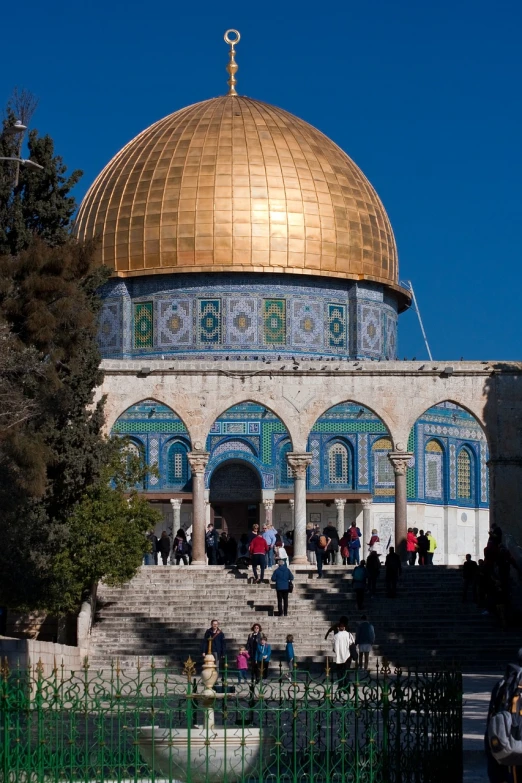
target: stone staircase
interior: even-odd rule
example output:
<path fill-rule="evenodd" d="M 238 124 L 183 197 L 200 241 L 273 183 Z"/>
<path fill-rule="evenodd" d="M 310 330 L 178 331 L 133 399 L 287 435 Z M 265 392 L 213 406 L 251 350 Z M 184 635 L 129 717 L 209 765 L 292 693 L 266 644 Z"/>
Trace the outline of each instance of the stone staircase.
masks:
<path fill-rule="evenodd" d="M 289 617 L 278 617 L 276 594 L 268 580 L 271 572 L 266 572 L 264 585 L 251 584 L 251 572 L 229 570 L 219 566 L 203 569 L 155 566 L 142 568 L 132 582 L 120 588 L 98 587 L 98 606 L 90 640 L 89 661 L 93 668 L 105 668 L 117 659 L 122 667 L 135 669 L 139 658 L 141 665 L 148 666 L 152 656 L 160 668 L 166 664 L 179 669 L 189 655 L 199 661 L 201 640 L 213 617 L 218 618 L 227 640 L 230 667 L 235 669 L 235 656 L 240 644 L 244 644 L 252 624 L 259 621 L 273 648 L 273 664 L 283 660 L 286 635 L 292 632 L 299 665 L 315 668 L 325 665 L 326 656 L 332 656 L 332 635 L 325 643 L 324 636 L 328 628 L 343 614 L 348 615 L 352 631 L 364 612 L 376 628 L 376 642 L 372 659 L 385 657 L 394 665 L 431 667 L 454 661 L 467 671 L 502 670 L 507 662 L 514 658 L 522 640 L 520 627 L 502 631 L 494 617 L 484 616 L 474 604 L 461 602 L 461 575 L 458 567 L 405 568 L 396 599 L 385 597 L 383 573 L 376 598 L 367 598 L 363 612 L 356 610 L 350 567 L 325 567 L 324 579 L 318 581 L 315 569 L 294 568 L 295 588 L 289 599 Z"/>

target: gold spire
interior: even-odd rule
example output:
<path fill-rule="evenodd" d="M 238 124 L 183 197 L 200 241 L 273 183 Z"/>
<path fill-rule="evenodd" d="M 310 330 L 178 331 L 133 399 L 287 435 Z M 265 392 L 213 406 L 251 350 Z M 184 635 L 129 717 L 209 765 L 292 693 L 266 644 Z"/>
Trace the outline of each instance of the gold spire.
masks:
<path fill-rule="evenodd" d="M 235 87 L 237 81 L 235 75 L 238 69 L 238 65 L 235 61 L 235 46 L 240 40 L 240 33 L 234 29 L 230 29 L 225 32 L 224 41 L 230 45 L 229 58 L 229 62 L 226 69 L 230 77 L 228 81 L 229 89 L 228 96 L 238 96 Z M 231 39 L 229 34 L 233 34 L 235 37 Z"/>

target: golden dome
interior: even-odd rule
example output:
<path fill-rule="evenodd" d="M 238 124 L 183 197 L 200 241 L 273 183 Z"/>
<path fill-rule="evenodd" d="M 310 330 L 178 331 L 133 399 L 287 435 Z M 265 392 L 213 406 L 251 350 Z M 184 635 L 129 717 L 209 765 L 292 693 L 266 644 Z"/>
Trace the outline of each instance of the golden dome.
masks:
<path fill-rule="evenodd" d="M 84 198 L 77 220 L 77 232 L 81 240 L 101 236 L 99 259 L 121 277 L 190 272 L 276 272 L 378 281 L 399 290 L 397 252 L 391 225 L 381 201 L 363 173 L 343 151 L 318 130 L 284 110 L 245 97 L 228 96 L 211 99 L 183 109 L 155 123 L 126 145 L 103 170 Z"/>

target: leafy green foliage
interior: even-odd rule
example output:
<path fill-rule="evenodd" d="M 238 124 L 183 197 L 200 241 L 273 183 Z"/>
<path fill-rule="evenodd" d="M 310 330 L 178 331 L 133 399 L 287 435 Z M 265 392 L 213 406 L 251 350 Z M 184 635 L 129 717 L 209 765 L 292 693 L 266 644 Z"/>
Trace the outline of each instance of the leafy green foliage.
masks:
<path fill-rule="evenodd" d="M 123 584 L 134 576 L 150 546 L 145 534 L 157 524 L 162 516 L 133 489 L 128 497 L 125 493 L 127 488 L 143 479 L 144 471 L 142 465 L 138 470 L 130 468 L 128 458 L 124 450 L 120 450 L 113 465 L 120 471 L 124 468 L 125 480 L 111 481 L 110 469 L 104 471 L 100 481 L 90 487 L 73 511 L 68 523 L 68 544 L 53 557 L 51 569 L 53 575 L 52 590 L 46 597 L 46 607 L 59 612 L 77 609 L 79 597 L 91 584 L 103 579 L 110 585 Z"/>

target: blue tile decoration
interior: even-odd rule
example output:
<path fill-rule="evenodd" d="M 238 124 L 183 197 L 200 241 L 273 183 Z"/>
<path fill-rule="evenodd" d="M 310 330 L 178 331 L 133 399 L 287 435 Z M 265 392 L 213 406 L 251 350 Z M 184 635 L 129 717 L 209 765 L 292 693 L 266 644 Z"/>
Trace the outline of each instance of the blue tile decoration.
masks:
<path fill-rule="evenodd" d="M 193 300 L 187 299 L 157 298 L 156 303 L 156 322 L 157 346 L 162 349 L 169 349 L 175 347 L 191 346 L 193 334 Z"/>
<path fill-rule="evenodd" d="M 323 307 L 321 302 L 307 302 L 306 300 L 294 299 L 291 303 L 291 342 L 296 346 L 304 348 L 308 347 L 315 348 L 321 348 L 323 343 L 324 324 L 323 319 Z"/>
<path fill-rule="evenodd" d="M 101 307 L 99 318 L 99 326 L 98 337 L 99 347 L 102 355 L 107 356 L 118 355 L 122 350 L 123 323 L 122 322 L 122 301 L 119 299 L 109 299 L 104 301 Z"/>
<path fill-rule="evenodd" d="M 243 297 L 230 297 L 227 302 L 226 329 L 226 343 L 232 346 L 240 346 L 249 347 L 258 343 L 258 320 L 257 310 L 258 302 L 255 298 Z"/>
<path fill-rule="evenodd" d="M 342 349 L 346 348 L 346 338 L 347 334 L 346 325 L 346 306 L 339 304 L 328 304 L 328 340 L 330 348 Z"/>
<path fill-rule="evenodd" d="M 104 306 L 100 316 L 100 348 L 103 356 L 114 358 L 150 357 L 170 355 L 183 359 L 205 359 L 227 355 L 252 360 L 266 359 L 276 352 L 283 357 L 292 356 L 392 359 L 396 358 L 397 304 L 381 285 L 338 280 L 313 280 L 291 276 L 249 273 L 239 274 L 216 273 L 212 274 L 157 275 L 109 281 L 100 291 Z M 142 335 L 134 332 L 136 324 L 144 331 Z M 377 323 L 382 324 L 377 336 Z"/>
<path fill-rule="evenodd" d="M 218 345 L 221 341 L 221 299 L 200 299 L 198 302 L 198 340 L 201 345 Z"/>
<path fill-rule="evenodd" d="M 382 310 L 380 306 L 372 304 L 361 304 L 358 308 L 359 349 L 362 355 L 376 356 L 380 356 L 382 352 L 383 332 L 383 321 Z"/>
<path fill-rule="evenodd" d="M 416 423 L 408 440 L 408 449 L 414 453 L 407 475 L 408 501 L 486 508 L 488 504 L 487 445 L 483 431 L 474 417 L 453 403 L 441 403 L 425 412 Z M 308 441 L 312 459 L 307 478 L 308 489 L 314 492 L 325 492 L 329 500 L 336 491 L 371 492 L 375 503 L 391 503 L 394 496 L 394 473 L 387 456 L 392 446 L 386 427 L 376 415 L 359 403 L 347 402 L 331 407 L 313 425 Z M 205 448 L 211 453 L 205 483 L 210 484 L 213 470 L 228 460 L 248 462 L 260 476 L 263 488 L 286 492 L 294 485 L 288 470 L 285 455 L 292 447 L 288 432 L 276 415 L 259 403 L 245 402 L 234 406 L 222 414 L 210 427 Z M 146 488 L 148 492 L 164 492 L 169 490 L 190 491 L 190 472 L 186 456 L 191 447 L 185 425 L 168 406 L 150 399 L 133 406 L 118 418 L 112 429 L 112 435 L 128 438 L 158 470 L 158 477 L 149 477 Z M 458 454 L 464 447 L 471 456 L 471 498 L 457 498 Z M 331 448 L 337 444 L 346 448 L 347 460 L 333 482 L 331 479 Z M 428 445 L 435 441 L 440 445 L 441 452 Z"/>

